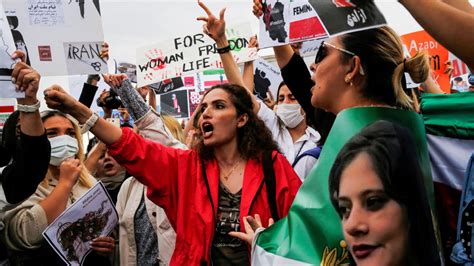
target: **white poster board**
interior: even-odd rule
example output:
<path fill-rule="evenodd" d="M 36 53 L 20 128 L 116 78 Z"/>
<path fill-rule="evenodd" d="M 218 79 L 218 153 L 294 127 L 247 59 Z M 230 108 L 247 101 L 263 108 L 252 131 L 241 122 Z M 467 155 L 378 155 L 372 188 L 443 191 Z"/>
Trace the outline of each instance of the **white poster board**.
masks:
<path fill-rule="evenodd" d="M 137 79 L 138 87 L 140 87 L 159 82 L 159 81 L 176 77 L 189 75 L 209 69 L 222 67 L 222 63 L 217 52 L 214 41 L 202 32 L 182 36 L 166 41 L 138 48 L 137 51 Z M 225 30 L 235 59 L 237 63 L 241 63 L 253 60 L 258 56 L 255 48 L 248 48 L 248 41 L 252 35 L 250 23 L 246 23 L 235 27 L 230 27 Z"/>
<path fill-rule="evenodd" d="M 7 19 L 5 15 L 4 9 L 1 0 L 0 3 L 0 98 L 20 98 L 24 97 L 24 93 L 15 91 L 15 84 L 12 83 L 11 76 L 15 63 L 11 56 L 16 49 Z"/>
<path fill-rule="evenodd" d="M 99 0 L 76 1 L 62 0 L 3 0 L 7 18 L 12 26 L 12 32 L 17 47 L 26 51 L 32 66 L 44 76 L 91 74 L 108 73 L 107 62 L 100 57 L 101 47 L 104 39 L 101 18 Z"/>
<path fill-rule="evenodd" d="M 277 100 L 277 93 L 278 87 L 283 80 L 281 74 L 280 69 L 275 65 L 263 59 L 260 58 L 254 61 L 254 82 L 255 86 L 254 90 L 257 94 L 257 96 L 262 100 L 268 96 L 266 92 L 270 91 L 272 95 L 274 100 Z"/>
<path fill-rule="evenodd" d="M 82 265 L 87 254 L 91 253 L 91 248 L 89 242 L 98 237 L 108 235 L 115 227 L 118 223 L 118 215 L 114 205 L 103 184 L 99 182 L 70 206 L 47 227 L 43 233 L 43 236 L 61 258 L 69 265 Z"/>
<path fill-rule="evenodd" d="M 266 48 L 314 39 L 322 39 L 340 34 L 372 28 L 386 24 L 385 19 L 372 0 L 360 1 L 356 6 L 355 1 L 343 0 L 262 0 L 262 7 L 263 14 L 259 19 L 260 26 L 259 39 L 260 48 Z"/>

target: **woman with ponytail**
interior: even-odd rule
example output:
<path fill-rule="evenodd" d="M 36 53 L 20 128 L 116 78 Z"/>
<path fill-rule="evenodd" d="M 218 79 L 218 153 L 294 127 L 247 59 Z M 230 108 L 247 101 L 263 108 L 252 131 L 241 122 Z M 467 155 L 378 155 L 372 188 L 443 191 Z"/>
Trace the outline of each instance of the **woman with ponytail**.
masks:
<path fill-rule="evenodd" d="M 404 91 L 405 73 L 409 73 L 413 81 L 419 83 L 424 82 L 429 76 L 429 56 L 422 51 L 411 58 L 405 59 L 401 40 L 395 32 L 388 26 L 364 31 L 347 34 L 332 38 L 323 43 L 317 53 L 315 62 L 311 67 L 313 74 L 312 78 L 316 85 L 312 89 L 312 102 L 313 106 L 319 107 L 336 114 L 345 109 L 360 106 L 387 106 L 414 110 L 413 102 Z"/>

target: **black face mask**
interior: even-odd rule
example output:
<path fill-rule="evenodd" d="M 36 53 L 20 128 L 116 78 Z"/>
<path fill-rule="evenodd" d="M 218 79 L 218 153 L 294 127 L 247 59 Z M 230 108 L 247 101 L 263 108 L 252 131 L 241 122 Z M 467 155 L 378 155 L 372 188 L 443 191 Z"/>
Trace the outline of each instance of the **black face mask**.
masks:
<path fill-rule="evenodd" d="M 18 148 L 22 145 L 18 145 L 20 140 L 19 139 L 19 135 L 17 135 L 17 125 L 19 117 L 19 112 L 15 111 L 9 116 L 4 125 L 2 134 L 2 138 L 0 148 L 0 167 L 7 165 L 11 160 L 18 146 Z"/>

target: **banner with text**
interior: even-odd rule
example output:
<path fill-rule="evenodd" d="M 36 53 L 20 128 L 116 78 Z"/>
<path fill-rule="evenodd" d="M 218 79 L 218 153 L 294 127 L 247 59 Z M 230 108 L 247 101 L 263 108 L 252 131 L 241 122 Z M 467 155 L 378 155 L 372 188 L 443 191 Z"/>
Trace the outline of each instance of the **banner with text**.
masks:
<path fill-rule="evenodd" d="M 0 0 L 0 89 L 0 98 L 20 98 L 24 97 L 24 93 L 17 92 L 15 88 L 15 84 L 12 83 L 12 77 L 11 77 L 15 63 L 11 56 L 15 51 L 16 49 L 10 27 L 4 12 L 3 6 Z"/>
<path fill-rule="evenodd" d="M 426 32 L 424 31 L 419 31 L 401 36 L 401 38 L 404 44 L 406 49 L 410 56 L 414 56 L 418 52 L 427 51 L 430 56 L 430 63 L 433 77 L 443 91 L 450 94 L 450 79 L 449 74 L 445 73 L 446 67 L 446 62 L 448 62 L 449 56 L 448 50 L 445 48 Z"/>
<path fill-rule="evenodd" d="M 381 26 L 387 24 L 385 19 L 372 0 L 268 0 L 263 0 L 263 14 L 260 18 L 260 24 L 259 43 L 261 48 L 271 47 L 314 39 L 322 39 L 337 35 Z"/>
<path fill-rule="evenodd" d="M 217 52 L 217 48 L 213 40 L 203 33 L 189 34 L 191 35 L 180 36 L 170 40 L 142 47 L 137 49 L 137 81 L 139 87 L 144 86 L 175 77 L 186 76 L 212 68 L 222 68 L 222 63 Z M 226 32 L 232 52 L 237 63 L 241 63 L 253 60 L 257 58 L 257 51 L 253 48 L 248 48 L 248 40 L 252 35 L 250 23 L 246 23 L 238 26 L 226 29 Z"/>
<path fill-rule="evenodd" d="M 11 28 L 16 46 L 27 53 L 29 63 L 44 76 L 91 74 L 108 73 L 107 62 L 100 57 L 102 42 L 104 41 L 99 0 L 87 1 L 52 0 L 3 0 L 7 18 Z"/>

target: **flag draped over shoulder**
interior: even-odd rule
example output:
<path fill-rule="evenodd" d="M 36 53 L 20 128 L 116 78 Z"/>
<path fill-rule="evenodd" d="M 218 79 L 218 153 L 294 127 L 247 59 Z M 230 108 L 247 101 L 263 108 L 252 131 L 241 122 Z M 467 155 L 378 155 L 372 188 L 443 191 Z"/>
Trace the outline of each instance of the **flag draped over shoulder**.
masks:
<path fill-rule="evenodd" d="M 290 209 L 288 216 L 278 222 L 258 235 L 252 255 L 252 265 L 337 265 L 349 262 L 349 251 L 344 240 L 339 216 L 334 209 L 330 200 L 328 188 L 328 177 L 334 161 L 339 151 L 350 138 L 361 131 L 364 127 L 378 120 L 385 120 L 395 122 L 407 128 L 412 132 L 420 157 L 420 163 L 431 205 L 433 206 L 433 191 L 431 173 L 425 135 L 425 131 L 421 117 L 413 112 L 389 108 L 377 107 L 360 107 L 345 110 L 338 114 L 324 147 L 317 165 L 306 179 L 299 191 Z"/>
<path fill-rule="evenodd" d="M 467 93 L 447 94 L 424 94 L 420 103 L 421 111 L 426 129 L 429 152 L 431 162 L 438 214 L 438 219 L 444 252 L 446 257 L 450 255 L 452 246 L 455 242 L 458 213 L 462 188 L 464 181 L 465 172 L 469 159 L 474 150 L 474 92 L 465 92 Z"/>

